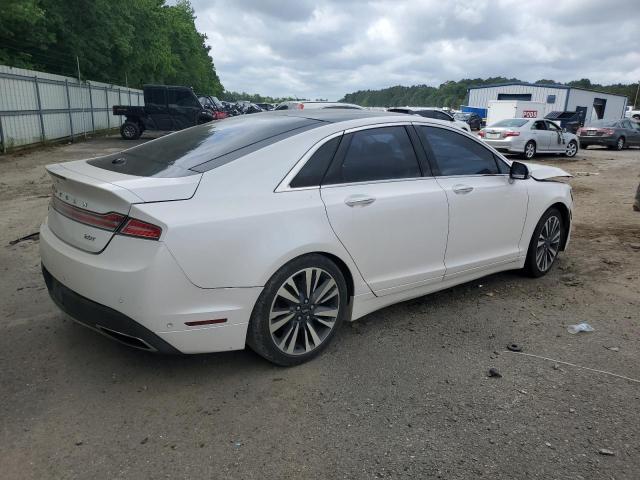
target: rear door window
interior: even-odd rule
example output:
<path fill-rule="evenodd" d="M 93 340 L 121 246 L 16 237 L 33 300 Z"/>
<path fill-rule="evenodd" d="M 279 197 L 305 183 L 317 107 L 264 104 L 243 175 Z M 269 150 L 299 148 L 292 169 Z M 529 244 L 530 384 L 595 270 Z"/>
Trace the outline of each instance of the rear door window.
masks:
<path fill-rule="evenodd" d="M 418 131 L 425 144 L 429 147 L 436 172 L 441 176 L 474 175 L 500 174 L 493 152 L 478 142 L 462 134 L 443 128 L 424 126 L 418 126 Z"/>
<path fill-rule="evenodd" d="M 168 88 L 168 103 L 170 106 L 189 107 L 197 107 L 199 106 L 192 92 L 186 89 L 180 89 Z"/>
<path fill-rule="evenodd" d="M 159 107 L 165 108 L 167 103 L 166 92 L 166 88 L 162 87 L 149 87 L 144 90 L 144 100 L 146 106 Z"/>
<path fill-rule="evenodd" d="M 416 154 L 406 129 L 402 126 L 393 126 L 361 130 L 345 136 L 343 142 L 347 142 L 343 155 L 334 161 L 322 184 L 337 184 L 420 177 L 421 173 Z"/>

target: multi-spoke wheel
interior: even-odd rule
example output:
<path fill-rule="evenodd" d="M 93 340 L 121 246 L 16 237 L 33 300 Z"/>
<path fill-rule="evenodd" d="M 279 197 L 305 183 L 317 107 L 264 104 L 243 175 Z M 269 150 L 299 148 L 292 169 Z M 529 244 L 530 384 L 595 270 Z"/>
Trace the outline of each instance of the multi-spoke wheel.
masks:
<path fill-rule="evenodd" d="M 532 159 L 535 156 L 536 152 L 536 145 L 534 141 L 531 141 L 527 142 L 524 148 L 523 157 L 528 160 Z"/>
<path fill-rule="evenodd" d="M 565 156 L 571 158 L 575 156 L 577 154 L 578 150 L 578 146 L 576 142 L 572 140 L 568 144 L 565 152 Z"/>
<path fill-rule="evenodd" d="M 525 267 L 526 271 L 532 276 L 537 277 L 544 275 L 550 270 L 556 259 L 560 250 L 564 232 L 564 227 L 561 214 L 556 208 L 551 208 L 543 215 L 535 229 L 530 244 Z"/>
<path fill-rule="evenodd" d="M 289 366 L 301 363 L 308 360 L 319 353 L 329 342 L 342 320 L 346 311 L 347 295 L 346 284 L 342 274 L 335 264 L 324 256 L 312 254 L 294 260 L 283 267 L 270 279 L 255 306 L 248 331 L 248 344 L 258 353 L 276 364 Z"/>

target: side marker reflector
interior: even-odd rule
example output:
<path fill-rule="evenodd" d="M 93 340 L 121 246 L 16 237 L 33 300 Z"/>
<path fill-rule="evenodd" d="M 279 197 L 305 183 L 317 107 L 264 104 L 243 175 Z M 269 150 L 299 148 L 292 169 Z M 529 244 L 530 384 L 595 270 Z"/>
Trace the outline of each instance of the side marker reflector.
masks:
<path fill-rule="evenodd" d="M 185 322 L 185 325 L 190 326 L 196 326 L 207 325 L 224 323 L 228 322 L 227 321 L 226 317 L 221 319 L 203 320 L 199 321 L 195 321 Z"/>

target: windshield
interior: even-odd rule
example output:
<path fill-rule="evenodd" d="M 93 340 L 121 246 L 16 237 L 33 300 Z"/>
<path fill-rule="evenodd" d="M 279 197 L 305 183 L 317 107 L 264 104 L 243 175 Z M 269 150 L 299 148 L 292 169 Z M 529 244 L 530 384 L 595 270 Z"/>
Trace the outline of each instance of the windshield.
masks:
<path fill-rule="evenodd" d="M 204 172 L 225 164 L 247 154 L 300 132 L 323 125 L 323 121 L 300 117 L 272 114 L 261 116 L 248 115 L 208 123 L 183 130 L 148 142 L 118 153 L 88 161 L 91 165 L 108 170 L 131 175 L 153 177 L 179 177 Z"/>
<path fill-rule="evenodd" d="M 509 119 L 505 120 L 502 120 L 491 125 L 491 127 L 521 127 L 527 123 L 529 121 L 526 119 Z"/>
<path fill-rule="evenodd" d="M 596 120 L 598 121 L 593 121 L 587 124 L 588 127 L 617 127 L 617 123 L 616 121 L 608 120 Z"/>

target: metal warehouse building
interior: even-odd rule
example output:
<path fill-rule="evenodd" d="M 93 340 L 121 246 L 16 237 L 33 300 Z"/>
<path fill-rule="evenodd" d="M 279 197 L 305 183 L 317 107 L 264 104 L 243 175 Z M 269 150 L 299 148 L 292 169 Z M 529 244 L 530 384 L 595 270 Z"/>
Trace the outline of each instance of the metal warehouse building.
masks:
<path fill-rule="evenodd" d="M 490 101 L 497 100 L 519 100 L 545 103 L 544 116 L 553 111 L 572 111 L 581 112 L 582 118 L 587 122 L 598 119 L 618 119 L 624 116 L 628 97 L 561 85 L 534 84 L 513 82 L 515 83 L 508 83 L 471 87 L 468 92 L 468 106 L 487 109 Z"/>

